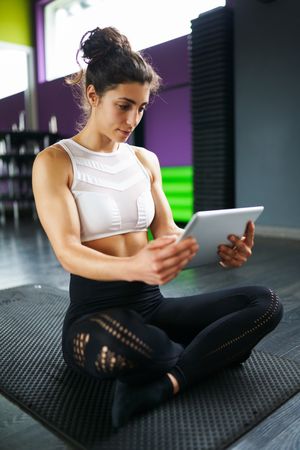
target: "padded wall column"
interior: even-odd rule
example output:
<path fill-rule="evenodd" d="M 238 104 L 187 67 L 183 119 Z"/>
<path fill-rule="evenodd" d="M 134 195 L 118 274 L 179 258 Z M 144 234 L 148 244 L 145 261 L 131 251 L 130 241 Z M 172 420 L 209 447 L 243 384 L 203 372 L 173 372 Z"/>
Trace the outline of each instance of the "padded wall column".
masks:
<path fill-rule="evenodd" d="M 234 128 L 233 71 L 233 11 L 226 7 L 221 7 L 201 15 L 192 21 L 192 29 L 189 48 L 190 56 L 192 108 L 193 163 L 194 167 L 194 210 L 204 210 L 228 208 L 234 207 Z"/>

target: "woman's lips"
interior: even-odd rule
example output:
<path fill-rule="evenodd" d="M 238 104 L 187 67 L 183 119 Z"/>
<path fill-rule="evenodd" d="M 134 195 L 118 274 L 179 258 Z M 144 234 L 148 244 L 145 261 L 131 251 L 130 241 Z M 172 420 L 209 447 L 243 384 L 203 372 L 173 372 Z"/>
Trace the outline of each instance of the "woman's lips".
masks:
<path fill-rule="evenodd" d="M 123 135 L 127 137 L 131 134 L 131 131 L 126 131 L 119 129 L 117 130 Z"/>

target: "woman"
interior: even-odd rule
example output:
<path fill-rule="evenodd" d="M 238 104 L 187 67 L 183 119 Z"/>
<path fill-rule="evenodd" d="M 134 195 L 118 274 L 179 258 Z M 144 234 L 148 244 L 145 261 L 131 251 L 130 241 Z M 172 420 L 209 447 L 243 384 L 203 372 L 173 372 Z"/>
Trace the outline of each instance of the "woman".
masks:
<path fill-rule="evenodd" d="M 76 371 L 102 380 L 111 378 L 116 380 L 112 412 L 112 425 L 117 428 L 127 422 L 132 415 L 151 408 L 201 380 L 208 375 L 228 365 L 245 361 L 258 341 L 276 327 L 282 316 L 282 307 L 276 295 L 268 288 L 257 286 L 240 287 L 212 293 L 178 298 L 164 298 L 159 287 L 175 278 L 198 250 L 196 241 L 190 238 L 179 243 L 174 242 L 182 230 L 176 226 L 162 188 L 159 162 L 155 153 L 125 143 L 141 119 L 151 96 L 158 90 L 160 78 L 141 54 L 132 50 L 126 37 L 112 27 L 90 31 L 83 36 L 79 49 L 88 65 L 86 71 L 81 71 L 67 82 L 76 86 L 82 84 L 86 121 L 79 133 L 45 149 L 37 155 L 33 168 L 33 188 L 38 215 L 59 261 L 70 274 L 70 304 L 64 320 L 62 343 L 64 359 L 68 366 Z M 232 236 L 232 245 L 219 245 L 220 263 L 226 267 L 240 267 L 250 257 L 254 236 L 254 224 L 249 222 L 242 238 Z M 147 230 L 149 226 L 155 239 L 148 243 Z"/>

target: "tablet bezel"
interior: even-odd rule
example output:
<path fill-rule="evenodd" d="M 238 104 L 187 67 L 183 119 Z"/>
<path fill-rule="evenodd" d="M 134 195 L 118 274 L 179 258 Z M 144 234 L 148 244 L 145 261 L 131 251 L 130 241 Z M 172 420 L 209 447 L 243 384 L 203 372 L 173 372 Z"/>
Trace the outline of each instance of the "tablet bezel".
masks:
<path fill-rule="evenodd" d="M 176 242 L 179 242 L 189 236 L 193 236 L 197 241 L 199 246 L 199 250 L 192 260 L 183 269 L 196 267 L 209 264 L 217 263 L 221 260 L 217 252 L 219 244 L 232 245 L 228 239 L 228 235 L 233 234 L 242 237 L 244 233 L 247 224 L 251 219 L 254 223 L 264 210 L 264 206 L 249 207 L 226 209 L 203 211 L 199 211 L 193 214 L 191 219 L 186 226 L 182 235 L 177 238 Z"/>

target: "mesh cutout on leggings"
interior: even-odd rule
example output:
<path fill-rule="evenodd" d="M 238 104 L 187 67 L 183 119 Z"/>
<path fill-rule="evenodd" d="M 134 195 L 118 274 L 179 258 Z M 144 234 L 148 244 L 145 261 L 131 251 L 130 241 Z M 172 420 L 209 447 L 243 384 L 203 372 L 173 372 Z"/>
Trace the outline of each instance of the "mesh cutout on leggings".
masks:
<path fill-rule="evenodd" d="M 73 339 L 73 345 L 74 357 L 76 364 L 80 366 L 80 367 L 84 367 L 85 359 L 85 349 L 88 342 L 89 342 L 90 336 L 89 334 L 81 333 L 77 333 L 77 334 Z"/>
<path fill-rule="evenodd" d="M 271 297 L 271 302 L 266 311 L 262 316 L 255 320 L 256 326 L 244 331 L 242 334 L 226 342 L 216 349 L 208 353 L 207 357 L 208 356 L 221 350 L 235 343 L 247 335 L 251 334 L 252 333 L 257 330 L 265 324 L 268 323 L 279 307 L 279 303 L 278 296 L 270 289 L 268 289 L 270 293 Z"/>
<path fill-rule="evenodd" d="M 95 361 L 95 365 L 98 371 L 108 372 L 112 373 L 115 370 L 119 371 L 126 368 L 133 368 L 134 364 L 123 356 L 115 353 L 110 350 L 107 346 L 102 346 L 97 356 L 97 360 Z"/>
<path fill-rule="evenodd" d="M 116 320 L 106 314 L 101 314 L 97 317 L 94 317 L 89 320 L 95 322 L 112 335 L 117 339 L 127 346 L 130 347 L 147 358 L 151 358 L 152 349 L 132 332 L 122 325 Z"/>

